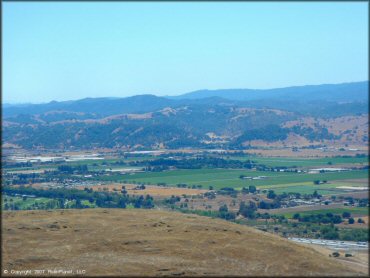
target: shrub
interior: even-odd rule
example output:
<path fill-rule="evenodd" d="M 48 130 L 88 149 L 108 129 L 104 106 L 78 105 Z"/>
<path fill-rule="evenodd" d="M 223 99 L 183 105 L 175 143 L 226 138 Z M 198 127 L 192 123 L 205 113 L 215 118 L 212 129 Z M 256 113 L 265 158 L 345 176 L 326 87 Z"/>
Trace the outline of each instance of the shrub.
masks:
<path fill-rule="evenodd" d="M 337 252 L 333 252 L 332 255 L 334 257 L 338 257 L 341 255 Z"/>

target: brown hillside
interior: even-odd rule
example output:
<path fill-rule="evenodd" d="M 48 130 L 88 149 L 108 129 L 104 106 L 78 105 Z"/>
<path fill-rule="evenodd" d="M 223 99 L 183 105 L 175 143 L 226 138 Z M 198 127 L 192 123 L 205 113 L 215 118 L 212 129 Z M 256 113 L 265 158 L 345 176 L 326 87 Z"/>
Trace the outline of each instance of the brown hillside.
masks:
<path fill-rule="evenodd" d="M 358 274 L 335 259 L 327 257 L 310 248 L 295 244 L 284 239 L 243 226 L 221 220 L 177 213 L 149 210 L 89 209 L 83 210 L 32 211 L 3 212 L 3 228 L 2 272 L 11 270 L 42 269 L 86 270 L 86 275 L 155 276 L 224 275 L 253 275 L 275 276 L 282 275 L 315 275 L 352 276 Z"/>

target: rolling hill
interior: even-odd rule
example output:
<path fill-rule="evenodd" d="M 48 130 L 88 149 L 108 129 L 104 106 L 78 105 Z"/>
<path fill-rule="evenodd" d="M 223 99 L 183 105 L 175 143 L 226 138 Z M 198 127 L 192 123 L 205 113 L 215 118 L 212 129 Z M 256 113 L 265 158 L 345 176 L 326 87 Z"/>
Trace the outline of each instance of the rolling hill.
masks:
<path fill-rule="evenodd" d="M 269 90 L 238 90 L 200 91 L 173 98 L 158 97 L 153 95 L 142 95 L 124 98 L 90 98 L 74 101 L 54 102 L 30 105 L 8 105 L 3 107 L 2 142 L 28 149 L 73 149 L 106 148 L 141 149 L 198 147 L 207 148 L 241 148 L 251 145 L 256 141 L 264 143 L 277 143 L 281 145 L 292 145 L 292 142 L 302 142 L 306 145 L 317 144 L 366 145 L 368 138 L 367 125 L 368 105 L 367 96 L 368 82 L 346 84 L 294 87 Z M 351 117 L 350 124 L 341 123 Z M 303 124 L 308 121 L 312 121 L 310 125 Z"/>
<path fill-rule="evenodd" d="M 244 226 L 220 220 L 172 212 L 140 210 L 98 209 L 80 210 L 34 211 L 3 212 L 3 238 L 2 265 L 3 269 L 43 269 L 86 270 L 85 275 L 92 276 L 104 275 L 137 276 L 262 276 L 353 276 L 362 275 L 359 271 L 334 258 L 330 258 L 312 249 L 291 242 L 285 239 Z"/>
<path fill-rule="evenodd" d="M 42 104 L 17 104 L 11 105 L 7 104 L 3 105 L 3 115 L 6 117 L 15 116 L 21 114 L 30 114 L 28 115 L 40 114 L 52 111 L 64 111 L 73 112 L 92 113 L 103 116 L 125 113 L 144 113 L 162 109 L 166 107 L 176 107 L 190 105 L 236 105 L 252 107 L 263 105 L 267 108 L 282 108 L 282 103 L 289 102 L 291 109 L 297 104 L 310 103 L 323 105 L 337 103 L 368 103 L 368 80 L 363 82 L 323 85 L 314 85 L 261 90 L 247 89 L 200 90 L 173 97 L 158 97 L 150 94 L 144 95 L 139 95 L 123 98 L 88 98 L 72 101 L 51 102 Z"/>
<path fill-rule="evenodd" d="M 286 99 L 299 99 L 304 101 L 323 100 L 328 101 L 343 102 L 366 101 L 368 97 L 369 81 L 362 81 L 364 82 L 359 82 L 336 84 L 310 85 L 304 86 L 296 86 L 283 88 L 269 89 L 232 89 L 210 90 L 199 90 L 171 98 L 174 99 L 200 99 L 212 97 L 221 97 L 226 99 L 242 101 L 246 101 L 266 99 L 277 99 L 281 98 Z"/>

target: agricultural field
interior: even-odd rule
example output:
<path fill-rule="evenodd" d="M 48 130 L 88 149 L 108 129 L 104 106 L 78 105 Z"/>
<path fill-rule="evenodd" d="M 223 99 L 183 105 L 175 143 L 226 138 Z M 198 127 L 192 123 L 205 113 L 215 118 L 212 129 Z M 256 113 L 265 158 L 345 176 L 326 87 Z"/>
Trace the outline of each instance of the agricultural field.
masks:
<path fill-rule="evenodd" d="M 244 161 L 249 160 L 255 161 L 256 163 L 263 164 L 267 166 L 276 167 L 295 167 L 293 166 L 300 167 L 312 167 L 317 166 L 340 165 L 353 165 L 351 164 L 365 165 L 369 162 L 367 157 L 336 157 L 314 158 L 308 158 L 286 157 L 269 157 L 247 156 L 223 156 L 223 158 L 228 159 L 232 159 Z"/>
<path fill-rule="evenodd" d="M 364 187 L 368 187 L 366 183 L 362 184 L 355 183 L 345 182 L 347 180 L 342 180 L 340 181 L 335 181 L 317 185 L 312 182 L 294 183 L 285 184 L 269 185 L 258 187 L 261 189 L 269 189 L 273 190 L 278 194 L 285 192 L 297 192 L 303 194 L 310 194 L 316 190 L 319 194 L 324 195 L 341 194 L 350 191 L 340 187 L 346 187 L 351 188 L 354 190 L 358 190 L 357 192 L 364 192 L 364 195 L 366 195 L 367 190 L 359 190 Z"/>
<path fill-rule="evenodd" d="M 17 199 L 22 204 L 15 208 L 20 210 L 35 209 L 113 207 L 120 208 L 157 208 L 161 210 L 179 210 L 190 213 L 206 213 L 207 215 L 231 220 L 241 217 L 251 220 L 255 217 L 265 219 L 262 214 L 269 214 L 273 217 L 290 217 L 297 212 L 323 211 L 328 212 L 340 209 L 344 211 L 352 210 L 354 217 L 358 216 L 358 210 L 363 218 L 367 217 L 368 184 L 367 157 L 356 156 L 352 157 L 310 158 L 280 157 L 265 157 L 249 155 L 199 154 L 178 154 L 160 156 L 142 155 L 126 157 L 112 156 L 97 160 L 62 162 L 33 163 L 31 167 L 8 167 L 4 172 L 11 193 L 11 187 L 18 188 L 22 185 L 30 185 L 39 191 L 34 191 L 37 198 Z M 60 198 L 45 200 L 36 206 L 32 203 L 40 197 L 49 197 L 41 192 L 45 188 L 59 191 L 65 198 L 63 205 Z M 347 169 L 342 171 L 309 172 L 315 168 L 330 168 L 330 167 Z M 241 203 L 249 204 L 254 203 L 256 207 L 255 211 L 251 207 L 241 211 Z M 344 206 L 350 197 L 358 198 L 351 203 L 357 207 Z M 363 228 L 363 222 L 343 228 Z M 16 193 L 28 194 L 26 188 Z M 332 199 L 334 194 L 338 200 L 329 203 Z M 53 170 L 53 172 L 43 172 L 42 170 Z M 79 189 L 71 195 L 71 191 Z M 8 206 L 6 210 L 14 210 Z M 246 160 L 253 160 L 252 164 Z"/>
<path fill-rule="evenodd" d="M 25 198 L 14 196 L 2 195 L 2 209 L 4 209 L 4 207 L 8 207 L 12 208 L 17 207 L 21 210 L 29 209 L 33 207 L 44 206 L 48 203 L 53 201 L 53 199 L 49 198 L 42 198 L 44 197 L 35 198 L 29 197 Z"/>
<path fill-rule="evenodd" d="M 56 199 L 51 198 L 37 197 L 29 197 L 23 198 L 23 197 L 3 195 L 2 198 L 2 210 L 6 209 L 17 210 L 29 210 L 48 209 L 52 209 L 57 207 Z M 66 200 L 65 203 L 65 208 L 72 207 L 76 204 L 76 200 Z M 81 203 L 86 206 L 91 208 L 95 207 L 95 205 L 85 200 L 81 201 Z"/>
<path fill-rule="evenodd" d="M 290 212 L 280 213 L 275 213 L 272 211 L 270 211 L 271 214 L 282 215 L 286 217 L 287 218 L 292 218 L 295 213 L 299 213 L 301 216 L 308 215 L 326 214 L 327 213 L 337 214 L 341 215 L 344 212 L 349 212 L 353 216 L 359 217 L 364 216 L 368 216 L 369 212 L 369 208 L 367 207 L 344 207 L 330 208 L 326 208 L 318 209 L 314 207 L 310 211 L 308 207 L 303 208 L 297 207 L 296 208 L 292 208 Z M 284 209 L 279 210 L 283 212 Z"/>
<path fill-rule="evenodd" d="M 280 191 L 292 190 L 313 191 L 315 190 L 334 189 L 342 184 L 321 184 L 314 187 L 313 180 L 321 180 L 334 181 L 352 179 L 368 179 L 368 172 L 365 170 L 314 174 L 287 172 L 275 172 L 257 171 L 230 169 L 196 169 L 192 170 L 178 170 L 159 172 L 139 173 L 135 173 L 123 175 L 104 176 L 99 179 L 109 181 L 122 181 L 151 184 L 164 183 L 168 185 L 175 186 L 181 183 L 189 185 L 201 185 L 205 189 L 212 185 L 214 189 L 219 189 L 225 187 L 232 187 L 236 189 L 240 189 L 244 186 L 254 185 L 263 189 L 273 188 Z M 266 176 L 265 179 L 254 180 L 240 179 L 241 175 L 253 177 Z M 353 186 L 357 186 L 354 182 Z"/>

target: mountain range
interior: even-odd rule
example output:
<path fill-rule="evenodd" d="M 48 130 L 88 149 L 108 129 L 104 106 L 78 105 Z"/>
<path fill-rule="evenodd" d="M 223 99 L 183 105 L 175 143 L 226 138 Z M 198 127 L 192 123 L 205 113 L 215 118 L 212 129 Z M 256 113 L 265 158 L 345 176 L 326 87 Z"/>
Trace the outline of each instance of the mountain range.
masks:
<path fill-rule="evenodd" d="M 367 142 L 367 124 L 366 120 L 368 113 L 368 81 L 363 82 L 295 87 L 264 90 L 236 89 L 220 90 L 203 90 L 189 93 L 174 97 L 160 97 L 152 95 L 140 95 L 123 98 L 89 98 L 73 101 L 52 102 L 41 104 L 3 105 L 2 144 L 8 143 L 25 148 L 83 148 L 100 147 L 138 149 L 193 147 L 229 147 L 238 148 L 250 145 L 255 139 L 267 142 L 284 141 L 288 144 L 293 136 L 298 142 L 321 143 L 325 140 L 361 144 Z M 330 124 L 334 122 L 340 124 L 342 120 L 337 119 L 352 117 L 351 121 L 355 124 L 354 116 L 362 124 L 361 128 L 354 126 L 347 126 L 339 131 Z"/>

